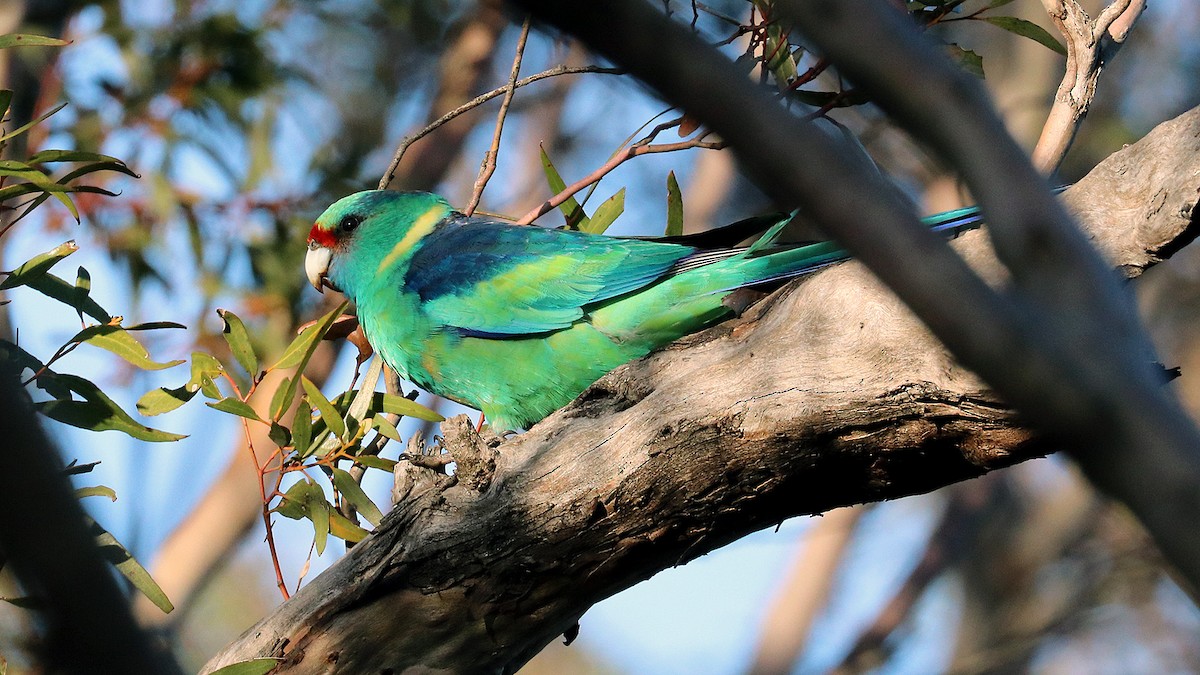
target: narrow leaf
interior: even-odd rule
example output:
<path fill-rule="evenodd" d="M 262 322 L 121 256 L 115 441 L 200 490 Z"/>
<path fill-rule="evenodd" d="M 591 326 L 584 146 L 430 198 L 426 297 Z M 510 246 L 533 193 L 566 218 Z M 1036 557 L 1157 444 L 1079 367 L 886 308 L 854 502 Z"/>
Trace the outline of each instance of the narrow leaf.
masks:
<path fill-rule="evenodd" d="M 377 414 L 373 416 L 372 427 L 378 430 L 379 433 L 388 439 L 400 442 L 401 438 L 397 429 L 383 414 Z"/>
<path fill-rule="evenodd" d="M 71 305 L 76 308 L 80 321 L 83 322 L 83 303 L 89 298 L 91 287 L 91 278 L 90 273 L 82 266 L 78 266 L 77 275 Z"/>
<path fill-rule="evenodd" d="M 362 541 L 369 533 L 369 532 L 351 521 L 337 511 L 330 511 L 330 534 L 347 542 L 354 543 Z"/>
<path fill-rule="evenodd" d="M 292 443 L 294 451 L 302 457 L 306 456 L 306 452 L 310 445 L 312 440 L 312 420 L 310 407 L 306 405 L 301 405 L 294 417 L 291 433 L 292 435 Z"/>
<path fill-rule="evenodd" d="M 66 107 L 67 103 L 63 102 L 48 111 L 37 118 L 14 130 L 0 137 L 0 142 L 9 140 L 25 132 Z"/>
<path fill-rule="evenodd" d="M 338 438 L 344 438 L 346 434 L 346 428 L 345 423 L 339 412 L 314 383 L 306 377 L 301 375 L 301 382 L 310 401 L 316 406 L 327 426 Z"/>
<path fill-rule="evenodd" d="M 117 355 L 133 365 L 146 370 L 163 370 L 186 362 L 181 359 L 165 362 L 158 362 L 150 359 L 147 349 L 122 327 L 115 325 L 97 325 L 85 328 L 75 335 L 69 342 L 93 345 Z"/>
<path fill-rule="evenodd" d="M 395 460 L 388 459 L 372 455 L 361 455 L 355 458 L 355 463 L 368 468 L 372 468 L 381 469 L 390 472 L 394 470 L 397 463 Z"/>
<path fill-rule="evenodd" d="M 667 217 L 666 236 L 681 236 L 683 232 L 683 204 L 681 192 L 674 171 L 669 171 L 667 179 Z"/>
<path fill-rule="evenodd" d="M 1040 26 L 1029 21 L 1015 17 L 981 17 L 982 20 L 1015 34 L 1035 41 L 1060 54 L 1065 56 L 1067 52 L 1062 43 Z"/>
<path fill-rule="evenodd" d="M 565 217 L 566 225 L 569 229 L 584 230 L 588 227 L 589 219 L 580 204 L 574 197 L 570 197 L 558 207 Z M 543 168 L 552 194 L 556 195 L 565 190 L 566 185 L 543 147 L 540 148 Z"/>
<path fill-rule="evenodd" d="M 123 164 L 121 160 L 115 157 L 92 152 L 73 150 L 52 149 L 40 151 L 29 157 L 28 164 L 33 165 L 45 163 L 64 162 L 105 162 Z"/>
<path fill-rule="evenodd" d="M 314 528 L 314 543 L 318 555 L 322 555 L 325 549 L 330 529 L 330 513 L 332 509 L 329 503 L 322 496 L 320 500 L 310 499 L 308 503 L 309 516 Z"/>
<path fill-rule="evenodd" d="M 582 231 L 601 235 L 623 211 L 624 207 L 625 188 L 621 188 L 618 192 L 604 202 L 594 211 L 589 223 L 580 227 Z"/>
<path fill-rule="evenodd" d="M 51 250 L 33 257 L 11 272 L 5 280 L 0 283 L 0 290 L 5 290 L 23 285 L 27 285 L 46 274 L 54 265 L 64 258 L 79 250 L 77 244 L 72 240 L 59 245 Z"/>
<path fill-rule="evenodd" d="M 93 534 L 102 554 L 139 591 L 165 613 L 173 612 L 174 606 L 159 586 L 144 568 L 115 537 L 98 524 L 93 521 L 91 525 Z"/>
<path fill-rule="evenodd" d="M 72 375 L 59 374 L 56 379 L 85 400 L 81 401 L 59 399 L 37 403 L 36 407 L 42 414 L 65 424 L 95 431 L 113 430 L 120 431 L 136 439 L 154 442 L 178 441 L 187 436 L 154 429 L 141 424 L 134 420 L 94 384 L 83 378 Z"/>
<path fill-rule="evenodd" d="M 230 664 L 212 672 L 209 675 L 265 675 L 275 668 L 275 666 L 283 659 L 275 658 L 258 658 Z"/>
<path fill-rule="evenodd" d="M 308 326 L 288 346 L 281 357 L 270 369 L 275 369 L 296 367 L 302 371 L 320 339 L 333 323 L 342 313 L 348 303 L 343 303 L 315 323 Z"/>
<path fill-rule="evenodd" d="M 65 280 L 50 273 L 46 273 L 38 277 L 26 281 L 25 286 L 51 298 L 68 305 L 102 323 L 109 323 L 113 317 L 90 297 L 79 298 L 74 286 Z"/>
<path fill-rule="evenodd" d="M 0 35 L 0 49 L 21 46 L 64 46 L 70 44 L 69 41 L 43 36 L 28 34 L 9 34 L 7 35 Z"/>
<path fill-rule="evenodd" d="M 370 499 L 362 488 L 347 471 L 337 468 L 332 468 L 332 480 L 335 487 L 350 504 L 368 521 L 377 527 L 383 516 L 380 510 Z"/>
<path fill-rule="evenodd" d="M 224 309 L 217 309 L 218 313 L 224 321 L 223 336 L 228 344 L 235 358 L 252 379 L 257 376 L 258 360 L 251 343 L 249 334 L 240 318 L 232 312 Z"/>
<path fill-rule="evenodd" d="M 296 378 L 283 377 L 272 396 L 270 407 L 271 420 L 279 420 L 290 405 L 295 395 Z"/>
<path fill-rule="evenodd" d="M 168 389 L 161 387 L 149 391 L 138 400 L 136 407 L 140 414 L 147 416 L 154 416 L 175 410 L 193 398 L 196 392 L 190 391 L 186 385 L 178 388 Z"/>
<path fill-rule="evenodd" d="M 263 422 L 254 409 L 247 403 L 235 397 L 226 397 L 214 402 L 206 402 L 206 405 L 217 410 L 235 415 L 252 421 Z"/>
<path fill-rule="evenodd" d="M 115 492 L 112 488 L 102 485 L 80 488 L 74 491 L 76 498 L 80 499 L 93 496 L 102 496 L 107 497 L 113 502 L 117 501 L 117 496 Z"/>

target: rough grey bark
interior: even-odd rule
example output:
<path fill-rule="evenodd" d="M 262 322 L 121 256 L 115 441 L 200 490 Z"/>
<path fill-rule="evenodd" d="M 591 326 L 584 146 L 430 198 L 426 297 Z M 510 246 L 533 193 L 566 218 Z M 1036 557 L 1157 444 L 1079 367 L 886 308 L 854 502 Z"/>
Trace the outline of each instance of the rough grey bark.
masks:
<path fill-rule="evenodd" d="M 788 517 L 822 512 L 841 505 L 921 493 L 1054 450 L 1022 427 L 1005 405 L 956 362 L 894 295 L 857 263 L 846 263 L 794 284 L 733 320 L 612 372 L 570 405 L 523 434 L 502 442 L 475 437 L 464 418 L 445 424 L 448 445 L 460 463 L 457 485 L 403 462 L 397 479 L 402 499 L 377 532 L 214 658 L 204 670 L 258 656 L 282 657 L 280 672 L 512 672 L 577 621 L 592 604 L 653 575 Z M 1131 278 L 1194 238 L 1200 197 L 1200 113 L 1199 108 L 1161 126 L 1142 141 L 1113 155 L 1062 197 L 1111 264 Z M 988 250 L 986 232 L 973 232 L 953 244 L 974 268 L 997 285 L 1006 282 L 1001 267 Z"/>

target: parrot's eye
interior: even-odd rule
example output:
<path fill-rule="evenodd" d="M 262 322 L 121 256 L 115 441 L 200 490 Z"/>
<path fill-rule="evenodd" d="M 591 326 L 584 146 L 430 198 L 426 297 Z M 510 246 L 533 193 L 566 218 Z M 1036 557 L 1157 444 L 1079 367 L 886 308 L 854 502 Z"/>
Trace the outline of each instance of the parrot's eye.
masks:
<path fill-rule="evenodd" d="M 342 232 L 347 233 L 353 232 L 362 222 L 361 216 L 352 214 L 343 217 L 339 223 L 339 228 Z"/>

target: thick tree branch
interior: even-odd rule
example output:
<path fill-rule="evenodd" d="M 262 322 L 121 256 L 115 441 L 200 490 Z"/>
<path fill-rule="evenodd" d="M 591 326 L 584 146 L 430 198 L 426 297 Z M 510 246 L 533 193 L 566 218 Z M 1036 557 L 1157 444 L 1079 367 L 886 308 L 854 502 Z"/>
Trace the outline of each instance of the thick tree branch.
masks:
<path fill-rule="evenodd" d="M 1009 135 L 978 82 L 962 72 L 917 32 L 907 15 L 890 4 L 866 0 L 780 0 L 777 5 L 856 86 L 960 172 L 989 218 L 991 239 L 1013 282 L 1000 292 L 987 287 L 941 240 L 927 231 L 891 186 L 833 138 L 797 121 L 764 90 L 746 81 L 730 61 L 642 0 L 572 3 L 523 0 L 522 7 L 576 35 L 721 135 L 764 189 L 784 201 L 803 204 L 816 221 L 860 259 L 919 316 L 964 364 L 980 374 L 1032 423 L 1074 453 L 1090 480 L 1131 507 L 1194 589 L 1200 583 L 1200 493 L 1200 434 L 1155 371 L 1153 352 L 1127 297 Z"/>
<path fill-rule="evenodd" d="M 409 667 L 450 672 L 511 672 L 572 625 L 596 602 L 653 575 L 783 519 L 844 505 L 923 492 L 1051 451 L 1053 447 L 1019 426 L 1005 406 L 953 358 L 880 282 L 856 262 L 826 270 L 754 307 L 748 315 L 676 344 L 606 376 L 571 405 L 499 447 L 473 435 L 465 417 L 443 427 L 459 467 L 457 483 L 402 462 L 398 473 L 399 503 L 378 531 L 211 661 L 205 669 L 256 656 L 282 656 L 281 672 L 402 672 Z M 1112 265 L 1131 278 L 1193 237 L 1200 194 L 1200 108 L 1155 130 L 1148 138 L 1110 158 L 1064 196 Z M 986 233 L 974 231 L 954 243 L 971 265 L 994 282 L 1006 275 L 986 247 Z"/>

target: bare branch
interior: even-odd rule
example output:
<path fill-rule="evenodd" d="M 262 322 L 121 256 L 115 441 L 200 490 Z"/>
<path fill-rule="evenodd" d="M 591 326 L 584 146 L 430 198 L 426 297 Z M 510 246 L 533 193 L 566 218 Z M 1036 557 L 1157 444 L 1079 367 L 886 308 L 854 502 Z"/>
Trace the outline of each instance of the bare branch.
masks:
<path fill-rule="evenodd" d="M 1041 135 L 1032 154 L 1032 162 L 1042 173 L 1053 173 L 1064 158 L 1093 100 L 1101 70 L 1115 56 L 1146 4 L 1145 0 L 1113 0 L 1093 22 L 1077 0 L 1043 0 L 1043 5 L 1065 39 L 1067 54 L 1066 69 Z"/>
<path fill-rule="evenodd" d="M 516 224 L 528 224 L 557 207 L 582 190 L 597 182 L 625 161 L 641 155 L 677 151 L 695 148 L 719 150 L 724 148 L 725 144 L 720 141 L 706 141 L 707 133 L 681 142 L 653 145 L 636 143 L 615 154 L 603 165 L 590 174 L 570 185 L 517 220 Z"/>
<path fill-rule="evenodd" d="M 509 91 L 508 85 L 489 91 L 446 113 L 417 132 L 402 139 L 395 152 L 392 161 L 379 184 L 377 189 L 387 189 L 393 180 L 402 159 L 411 145 L 452 120 Z M 625 73 L 621 69 L 588 65 L 590 66 L 559 66 L 521 79 L 514 83 L 513 88 L 517 89 L 547 78 L 574 74 L 591 73 L 617 75 Z"/>
<path fill-rule="evenodd" d="M 529 33 L 531 20 L 527 16 L 523 23 L 517 42 L 516 51 L 508 84 L 498 113 L 491 147 L 487 152 L 480 169 L 479 175 L 473 187 L 472 196 L 463 212 L 470 217 L 478 206 L 484 190 L 488 182 L 495 171 L 504 123 L 515 92 L 525 48 Z"/>

